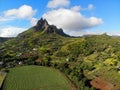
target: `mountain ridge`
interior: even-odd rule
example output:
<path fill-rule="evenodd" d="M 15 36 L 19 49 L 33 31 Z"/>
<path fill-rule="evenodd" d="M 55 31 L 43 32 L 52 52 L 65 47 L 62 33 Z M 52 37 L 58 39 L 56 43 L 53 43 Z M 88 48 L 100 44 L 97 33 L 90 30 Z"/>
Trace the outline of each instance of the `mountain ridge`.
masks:
<path fill-rule="evenodd" d="M 53 33 L 51 34 L 56 34 L 67 37 L 71 37 L 62 31 L 64 30 L 60 28 L 61 29 L 58 28 L 54 25 L 50 25 L 47 21 L 46 19 L 40 18 L 42 19 L 38 20 L 37 24 L 33 27 L 35 30 L 36 31 L 43 31 L 45 33 L 49 34 Z"/>
<path fill-rule="evenodd" d="M 17 38 L 23 38 L 21 37 L 25 38 L 29 36 L 29 35 L 33 35 L 36 34 L 40 37 L 46 34 L 46 35 L 51 36 L 49 35 L 53 36 L 56 35 L 64 37 L 71 37 L 71 36 L 65 33 L 64 33 L 63 29 L 59 28 L 61 29 L 58 28 L 54 25 L 49 25 L 49 24 L 46 19 L 40 18 L 42 19 L 38 20 L 37 24 L 34 26 L 23 32 L 19 34 L 18 34 Z"/>

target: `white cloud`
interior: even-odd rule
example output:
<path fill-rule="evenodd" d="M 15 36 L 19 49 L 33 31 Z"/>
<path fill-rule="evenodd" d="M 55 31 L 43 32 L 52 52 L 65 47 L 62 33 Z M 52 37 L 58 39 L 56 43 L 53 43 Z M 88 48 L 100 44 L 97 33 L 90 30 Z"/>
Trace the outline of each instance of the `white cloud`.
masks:
<path fill-rule="evenodd" d="M 17 9 L 11 9 L 3 12 L 0 16 L 0 23 L 6 22 L 19 19 L 24 20 L 29 20 L 32 26 L 36 24 L 35 23 L 37 22 L 37 19 L 33 17 L 35 15 L 36 11 L 37 10 L 32 10 L 34 9 L 30 6 L 26 5 L 23 5 Z"/>
<path fill-rule="evenodd" d="M 26 19 L 32 18 L 36 11 L 37 10 L 33 10 L 31 6 L 25 5 L 22 6 L 17 9 L 12 9 L 5 11 L 4 12 L 5 17 L 12 17 L 17 18 L 24 19 L 28 18 Z"/>
<path fill-rule="evenodd" d="M 94 9 L 95 8 L 93 4 L 89 4 L 86 8 L 79 6 L 75 6 L 71 8 L 71 10 L 78 11 L 84 11 L 89 10 L 90 11 Z"/>
<path fill-rule="evenodd" d="M 7 28 L 2 28 L 0 31 L 0 37 L 15 37 L 20 33 L 26 30 L 26 28 L 13 27 L 5 27 Z"/>
<path fill-rule="evenodd" d="M 120 30 L 114 30 L 106 33 L 111 36 L 113 35 L 114 36 L 120 36 Z M 115 31 L 116 31 L 116 32 L 115 33 Z"/>
<path fill-rule="evenodd" d="M 0 16 L 0 23 L 3 22 L 13 20 L 13 18 L 7 18 Z"/>
<path fill-rule="evenodd" d="M 77 36 L 88 35 L 99 35 L 105 33 L 103 31 L 99 30 L 83 30 L 79 31 L 75 32 L 77 31 L 72 31 L 68 33 L 71 35 Z"/>
<path fill-rule="evenodd" d="M 60 28 L 64 29 L 64 31 L 71 35 L 83 35 L 79 33 L 83 32 L 81 33 L 85 34 L 85 33 L 87 34 L 92 32 L 86 31 L 89 29 L 99 25 L 103 23 L 103 20 L 101 18 L 93 17 L 86 17 L 79 12 L 82 11 L 90 11 L 94 9 L 95 8 L 93 4 L 88 4 L 88 6 L 86 7 L 77 6 L 77 5 L 66 9 L 66 8 L 63 7 L 65 6 L 69 6 L 70 2 L 70 0 L 50 0 L 47 5 L 48 8 L 52 8 L 53 9 L 43 14 L 43 18 L 47 19 L 47 20 L 49 24 L 53 24 Z"/>
<path fill-rule="evenodd" d="M 83 9 L 81 6 L 75 6 L 70 9 L 74 11 L 79 11 Z"/>
<path fill-rule="evenodd" d="M 50 0 L 47 5 L 48 8 L 55 8 L 62 7 L 69 6 L 70 2 L 69 0 Z"/>
<path fill-rule="evenodd" d="M 65 29 L 63 30 L 72 31 L 74 30 L 75 31 L 80 31 L 86 29 L 88 29 L 94 27 L 103 23 L 102 19 L 96 17 L 92 17 L 88 18 L 84 17 L 78 10 L 66 9 L 60 8 L 62 9 L 53 10 L 49 11 L 42 16 L 47 19 L 50 24 L 53 24 L 59 27 Z"/>
<path fill-rule="evenodd" d="M 36 18 L 31 18 L 31 22 L 30 20 L 31 26 L 35 26 L 37 23 L 38 19 Z"/>
<path fill-rule="evenodd" d="M 93 10 L 94 9 L 94 5 L 93 4 L 89 4 L 87 9 L 89 10 Z"/>
<path fill-rule="evenodd" d="M 37 10 L 34 10 L 31 6 L 25 5 L 23 5 L 18 8 L 11 9 L 4 11 L 0 13 L 0 24 L 2 25 L 5 23 L 3 22 L 8 22 L 8 21 L 20 19 L 21 20 L 26 20 L 30 21 L 30 23 L 33 27 L 36 23 L 37 22 L 37 18 L 32 17 L 35 15 L 36 11 Z M 20 33 L 26 30 L 26 28 L 21 28 L 16 26 L 16 27 L 11 26 L 7 27 L 7 25 L 5 28 L 5 24 L 4 26 L 0 28 L 0 37 L 15 37 Z"/>

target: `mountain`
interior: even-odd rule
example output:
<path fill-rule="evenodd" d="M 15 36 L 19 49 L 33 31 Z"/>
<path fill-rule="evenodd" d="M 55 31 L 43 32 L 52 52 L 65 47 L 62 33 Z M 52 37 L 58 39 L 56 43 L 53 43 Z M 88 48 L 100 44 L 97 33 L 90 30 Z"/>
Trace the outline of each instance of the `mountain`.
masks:
<path fill-rule="evenodd" d="M 62 29 L 58 29 L 57 27 L 53 25 L 49 25 L 47 21 L 45 19 L 41 18 L 38 22 L 36 26 L 32 27 L 35 28 L 36 31 L 43 31 L 44 33 L 51 34 L 51 33 L 56 34 L 67 37 L 69 37 L 69 35 L 65 34 Z"/>
<path fill-rule="evenodd" d="M 8 51 L 16 52 L 21 53 L 29 51 L 27 50 L 32 50 L 34 48 L 39 48 L 44 46 L 45 47 L 51 46 L 51 48 L 55 48 L 56 47 L 55 45 L 59 45 L 61 44 L 67 39 L 71 38 L 70 36 L 64 33 L 62 29 L 58 29 L 57 27 L 53 25 L 49 25 L 47 21 L 45 19 L 41 18 L 37 23 L 37 24 L 24 32 L 20 33 L 17 37 L 12 40 L 7 41 L 4 45 L 5 46 L 10 50 Z M 53 45 L 54 43 L 54 46 Z"/>
<path fill-rule="evenodd" d="M 68 38 L 72 38 L 70 36 L 64 33 L 62 29 L 58 29 L 57 27 L 53 25 L 49 25 L 47 21 L 45 19 L 41 18 L 37 23 L 37 24 L 24 32 L 20 33 L 15 39 L 10 42 L 10 43 L 18 48 L 17 50 L 24 51 L 24 49 L 28 48 L 30 49 L 38 47 L 37 48 L 40 46 L 50 45 L 53 41 L 53 43 L 58 43 L 58 44 L 62 43 L 62 41 Z"/>
<path fill-rule="evenodd" d="M 1 46 L 2 48 L 0 52 L 0 54 L 5 53 L 3 54 L 4 56 L 2 57 L 7 57 L 7 56 L 11 57 L 15 57 L 22 54 L 23 55 L 22 59 L 25 55 L 25 57 L 29 57 L 31 55 L 31 51 L 33 56 L 34 54 L 35 56 L 34 49 L 37 50 L 36 53 L 42 55 L 41 52 L 42 48 L 43 49 L 47 50 L 46 49 L 50 50 L 51 53 L 53 53 L 60 48 L 61 45 L 67 42 L 68 42 L 71 37 L 68 35 L 64 33 L 62 29 L 58 29 L 57 27 L 53 25 L 49 25 L 47 21 L 45 19 L 41 18 L 37 23 L 37 24 L 24 32 L 21 33 L 15 38 L 7 41 Z"/>
<path fill-rule="evenodd" d="M 64 33 L 62 29 L 58 29 L 57 27 L 53 25 L 49 25 L 46 19 L 41 18 L 34 27 L 31 28 L 25 32 L 24 32 L 19 35 L 18 34 L 18 38 L 20 35 L 21 37 L 23 33 L 25 36 L 25 33 L 31 31 L 32 33 L 35 32 L 45 34 L 49 34 L 58 35 L 66 37 L 70 37 L 70 36 Z M 29 32 L 29 34 L 30 34 L 30 33 Z"/>

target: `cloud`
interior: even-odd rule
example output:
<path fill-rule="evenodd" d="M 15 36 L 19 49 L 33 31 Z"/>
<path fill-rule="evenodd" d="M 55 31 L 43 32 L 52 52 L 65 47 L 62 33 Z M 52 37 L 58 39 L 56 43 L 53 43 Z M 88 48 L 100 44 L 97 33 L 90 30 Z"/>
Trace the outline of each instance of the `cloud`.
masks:
<path fill-rule="evenodd" d="M 33 16 L 36 12 L 36 10 L 33 10 L 31 6 L 25 5 L 22 6 L 17 9 L 12 9 L 5 11 L 4 12 L 5 17 L 10 17 L 23 19 L 27 18 L 28 19 L 33 17 Z"/>
<path fill-rule="evenodd" d="M 29 20 L 32 26 L 35 25 L 35 24 L 37 21 L 36 17 L 35 19 L 34 16 L 37 10 L 34 10 L 31 6 L 27 5 L 23 5 L 17 9 L 12 9 L 4 11 L 2 13 L 0 16 L 0 23 L 6 22 L 19 19 L 22 20 Z"/>
<path fill-rule="evenodd" d="M 15 37 L 20 33 L 26 30 L 26 28 L 13 27 L 5 27 L 7 28 L 2 28 L 0 31 L 0 37 Z"/>
<path fill-rule="evenodd" d="M 59 8 L 61 9 L 53 10 L 49 11 L 42 16 L 47 19 L 50 24 L 53 24 L 59 27 L 65 29 L 63 30 L 72 31 L 74 30 L 75 31 L 80 31 L 85 29 L 89 29 L 93 27 L 97 26 L 103 23 L 102 19 L 100 18 L 95 17 L 91 17 L 87 18 L 82 15 L 78 10 L 79 9 L 71 9 Z"/>
<path fill-rule="evenodd" d="M 7 18 L 0 16 L 0 23 L 3 22 L 13 20 L 12 18 Z"/>
<path fill-rule="evenodd" d="M 69 6 L 70 2 L 69 0 L 50 0 L 47 5 L 48 8 L 53 8 L 64 7 Z"/>
<path fill-rule="evenodd" d="M 82 6 L 77 6 L 77 5 L 72 7 L 71 10 L 76 11 L 85 11 L 89 10 L 90 11 L 94 9 L 95 8 L 93 4 L 89 4 L 86 8 L 80 7 Z"/>
<path fill-rule="evenodd" d="M 32 26 L 35 26 L 37 23 L 38 19 L 36 18 L 31 18 L 31 21 L 30 22 Z"/>
<path fill-rule="evenodd" d="M 37 18 L 34 18 L 34 16 L 36 12 L 36 10 L 34 10 L 31 6 L 27 5 L 23 5 L 18 8 L 11 9 L 4 11 L 0 13 L 0 24 L 4 26 L 1 26 L 0 29 L 0 37 L 15 37 L 20 33 L 28 29 L 24 28 L 20 28 L 20 26 L 15 26 L 17 27 L 11 26 L 8 27 L 8 26 L 5 27 L 4 23 L 7 22 L 14 21 L 12 20 L 17 21 L 19 19 L 20 20 L 24 20 L 22 21 L 27 20 L 31 22 L 29 23 L 33 26 L 36 24 L 37 20 Z"/>
<path fill-rule="evenodd" d="M 79 11 L 83 9 L 81 6 L 75 6 L 70 9 L 74 11 Z"/>
<path fill-rule="evenodd" d="M 104 33 L 103 31 L 99 30 L 83 30 L 79 31 L 75 32 L 77 31 L 72 31 L 68 33 L 71 35 L 77 36 L 88 35 L 100 35 Z"/>
<path fill-rule="evenodd" d="M 120 30 L 115 30 L 107 32 L 108 35 L 113 36 L 120 36 Z M 116 32 L 115 33 L 115 31 L 116 31 Z"/>
<path fill-rule="evenodd" d="M 87 9 L 89 10 L 93 10 L 94 9 L 94 5 L 93 4 L 89 4 Z"/>

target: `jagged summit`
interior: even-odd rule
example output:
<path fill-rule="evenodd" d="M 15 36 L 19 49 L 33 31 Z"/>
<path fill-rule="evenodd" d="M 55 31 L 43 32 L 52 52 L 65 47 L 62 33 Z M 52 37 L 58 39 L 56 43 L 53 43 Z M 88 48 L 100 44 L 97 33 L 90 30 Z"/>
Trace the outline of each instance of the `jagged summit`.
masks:
<path fill-rule="evenodd" d="M 46 19 L 41 18 L 37 23 L 36 26 L 33 27 L 38 31 L 41 30 L 46 30 L 47 29 L 49 25 Z"/>
<path fill-rule="evenodd" d="M 37 23 L 35 27 L 34 25 L 35 30 L 38 31 L 43 31 L 48 34 L 55 33 L 53 34 L 58 34 L 62 36 L 66 36 L 69 37 L 69 35 L 65 34 L 62 29 L 58 29 L 55 25 L 49 25 L 46 19 L 41 18 L 40 21 L 39 19 Z"/>

